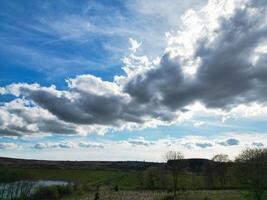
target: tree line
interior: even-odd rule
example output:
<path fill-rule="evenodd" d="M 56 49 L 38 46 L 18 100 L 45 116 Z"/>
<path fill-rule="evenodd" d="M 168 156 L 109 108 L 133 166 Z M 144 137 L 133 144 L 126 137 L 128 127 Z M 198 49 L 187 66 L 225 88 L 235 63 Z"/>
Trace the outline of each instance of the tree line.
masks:
<path fill-rule="evenodd" d="M 252 200 L 263 200 L 265 191 L 267 188 L 267 149 L 252 148 L 247 148 L 242 151 L 234 160 L 230 160 L 228 155 L 224 154 L 215 154 L 211 160 L 203 159 L 184 159 L 184 155 L 178 151 L 169 151 L 164 154 L 164 159 L 167 163 L 167 174 L 166 169 L 162 169 L 155 167 L 150 167 L 143 172 L 142 183 L 143 187 L 149 189 L 167 189 L 172 191 L 174 197 L 177 196 L 178 191 L 202 189 L 229 189 L 248 190 Z"/>

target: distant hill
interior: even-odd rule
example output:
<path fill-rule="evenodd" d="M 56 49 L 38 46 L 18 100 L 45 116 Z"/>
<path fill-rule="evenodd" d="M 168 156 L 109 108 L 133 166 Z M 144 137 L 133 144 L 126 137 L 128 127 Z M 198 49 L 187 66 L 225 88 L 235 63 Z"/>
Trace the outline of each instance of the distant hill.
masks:
<path fill-rule="evenodd" d="M 58 161 L 44 160 L 24 159 L 10 158 L 4 157 L 0 157 L 0 166 L 11 166 L 15 167 L 36 168 L 58 168 L 79 169 L 106 169 L 133 170 L 143 170 L 149 167 L 157 167 L 164 168 L 166 164 L 164 163 L 153 162 L 137 161 Z"/>
<path fill-rule="evenodd" d="M 57 161 L 45 160 L 23 159 L 3 157 L 0 157 L 0 166 L 10 166 L 14 167 L 33 168 L 51 168 L 74 169 L 104 169 L 111 170 L 109 169 L 120 170 L 143 170 L 150 167 L 156 167 L 166 169 L 167 167 L 166 163 L 153 162 L 137 161 Z M 198 171 L 202 171 L 204 166 L 208 163 L 213 161 L 206 159 L 197 159 L 194 158 L 190 159 L 185 159 L 180 162 L 185 162 L 187 167 L 188 171 L 192 171 L 196 172 Z"/>

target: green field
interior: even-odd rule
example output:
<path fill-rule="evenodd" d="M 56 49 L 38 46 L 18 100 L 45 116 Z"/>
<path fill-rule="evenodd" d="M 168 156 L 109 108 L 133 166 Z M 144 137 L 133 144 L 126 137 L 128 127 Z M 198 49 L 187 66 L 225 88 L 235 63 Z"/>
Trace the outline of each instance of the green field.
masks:
<path fill-rule="evenodd" d="M 85 183 L 89 183 L 93 185 L 100 184 L 105 184 L 103 185 L 111 184 L 115 184 L 119 185 L 123 187 L 132 188 L 138 187 L 140 183 L 139 179 L 141 172 L 136 171 L 132 171 L 126 172 L 128 171 L 110 170 L 98 170 L 76 169 L 48 169 L 26 168 L 9 168 L 8 170 L 31 177 L 34 179 L 51 180 L 64 180 L 72 182 L 84 184 Z"/>
<path fill-rule="evenodd" d="M 69 197 L 64 198 L 64 200 L 83 200 L 90 199 L 94 200 L 97 190 L 97 186 L 99 186 L 99 191 L 100 200 L 165 200 L 163 197 L 172 193 L 167 193 L 167 189 L 172 188 L 171 176 L 165 170 L 160 176 L 158 171 L 150 177 L 148 171 L 138 171 L 102 170 L 80 169 L 53 169 L 31 168 L 23 168 L 9 167 L 7 171 L 21 174 L 35 180 L 63 180 L 71 182 L 78 186 L 77 192 L 74 193 Z M 179 190 L 177 200 L 250 200 L 249 191 L 245 190 L 232 190 L 221 188 L 217 190 L 202 189 L 205 185 L 203 176 L 199 175 L 185 174 L 179 175 Z M 154 182 L 162 182 L 161 185 L 155 185 L 148 189 L 146 182 L 148 180 L 149 184 L 154 181 L 149 179 L 160 178 L 161 179 L 155 179 Z M 118 187 L 118 191 L 113 190 L 116 185 Z M 2 173 L 3 171 L 7 168 L 2 168 Z M 155 177 L 154 175 L 155 175 L 160 177 Z"/>
<path fill-rule="evenodd" d="M 9 168 L 9 171 L 13 171 L 20 174 L 24 174 L 35 179 L 50 180 L 64 180 L 77 183 L 83 183 L 81 184 L 87 183 L 93 185 L 101 184 L 106 185 L 117 185 L 124 188 L 130 189 L 134 189 L 142 187 L 142 182 L 144 178 L 144 171 L 129 171 L 109 170 L 105 170 L 71 169 L 50 169 L 28 168 Z M 195 176 L 193 185 L 192 181 L 192 177 L 188 175 L 180 175 L 180 182 L 179 186 L 184 188 L 184 187 L 188 188 L 195 185 L 203 188 L 203 180 L 201 176 Z M 168 186 L 171 187 L 171 179 L 170 175 L 165 173 L 164 175 L 165 177 L 164 187 Z"/>

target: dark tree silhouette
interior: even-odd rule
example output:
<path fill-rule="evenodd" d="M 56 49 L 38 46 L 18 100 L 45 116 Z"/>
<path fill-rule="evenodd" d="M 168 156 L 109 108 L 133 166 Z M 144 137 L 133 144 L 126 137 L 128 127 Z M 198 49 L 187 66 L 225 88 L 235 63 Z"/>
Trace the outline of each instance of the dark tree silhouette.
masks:
<path fill-rule="evenodd" d="M 255 148 L 257 149 L 247 149 L 243 150 L 241 154 L 236 158 L 236 165 L 237 167 L 236 174 L 241 182 L 250 188 L 253 199 L 258 200 L 262 200 L 263 198 L 264 191 L 267 185 L 266 186 L 267 178 L 267 149 L 259 149 Z"/>

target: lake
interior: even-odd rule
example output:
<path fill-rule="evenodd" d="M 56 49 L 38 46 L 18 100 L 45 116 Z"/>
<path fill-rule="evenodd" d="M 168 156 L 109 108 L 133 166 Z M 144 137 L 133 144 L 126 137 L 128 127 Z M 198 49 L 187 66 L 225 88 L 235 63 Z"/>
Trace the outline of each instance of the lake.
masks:
<path fill-rule="evenodd" d="M 0 199 L 5 199 L 7 200 L 16 198 L 21 196 L 25 196 L 29 197 L 38 187 L 44 187 L 56 185 L 64 185 L 71 184 L 71 182 L 64 181 L 60 180 L 39 180 L 37 181 L 20 181 L 9 183 L 0 183 Z"/>

